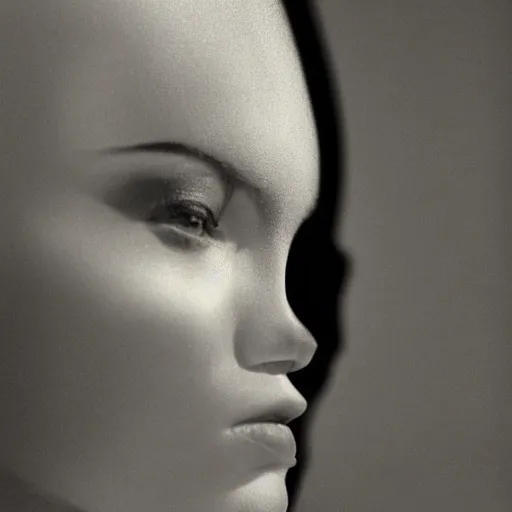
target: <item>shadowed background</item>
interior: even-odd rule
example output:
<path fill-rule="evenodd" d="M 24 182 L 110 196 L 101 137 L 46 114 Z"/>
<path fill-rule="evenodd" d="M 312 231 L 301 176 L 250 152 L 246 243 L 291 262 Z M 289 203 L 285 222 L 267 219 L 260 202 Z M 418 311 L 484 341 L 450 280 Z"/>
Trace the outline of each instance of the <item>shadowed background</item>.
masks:
<path fill-rule="evenodd" d="M 402 0 L 378 1 L 316 0 L 317 13 L 343 109 L 343 126 L 346 166 L 336 239 L 355 263 L 341 307 L 343 349 L 333 358 L 329 376 L 308 424 L 308 454 L 293 512 L 432 512 L 507 512 L 512 509 L 512 362 L 511 270 L 512 254 L 511 210 L 512 182 L 512 3 L 502 0 Z"/>

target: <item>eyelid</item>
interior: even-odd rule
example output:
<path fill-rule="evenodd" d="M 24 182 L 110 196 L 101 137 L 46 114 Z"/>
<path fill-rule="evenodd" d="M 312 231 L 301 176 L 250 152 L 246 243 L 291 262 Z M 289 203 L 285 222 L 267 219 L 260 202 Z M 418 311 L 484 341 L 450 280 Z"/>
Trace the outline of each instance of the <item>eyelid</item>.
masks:
<path fill-rule="evenodd" d="M 214 214 L 216 218 L 220 218 L 231 198 L 233 187 L 231 183 L 219 176 L 213 171 L 209 173 L 200 168 L 196 173 L 193 168 L 185 171 L 177 164 L 174 175 L 172 169 L 159 170 L 161 166 L 149 166 L 144 170 L 142 164 L 126 166 L 122 164 L 117 166 L 116 173 L 108 182 L 106 187 L 100 185 L 95 194 L 100 200 L 133 219 L 147 218 L 150 210 L 163 201 L 182 201 L 195 202 L 209 208 Z"/>
<path fill-rule="evenodd" d="M 233 192 L 233 188 L 229 182 L 224 183 L 226 185 L 222 191 L 222 199 L 217 206 L 206 200 L 207 198 L 200 194 L 205 191 L 201 189 L 201 185 L 208 189 L 208 185 L 199 184 L 199 192 L 192 185 L 188 190 L 186 186 L 182 187 L 176 187 L 170 182 L 173 180 L 164 180 L 166 196 L 162 199 L 170 203 L 182 204 L 187 205 L 196 206 L 201 209 L 205 209 L 212 214 L 212 217 L 216 225 L 221 217 L 230 201 Z M 193 185 L 197 185 L 195 182 Z"/>
<path fill-rule="evenodd" d="M 205 214 L 206 220 L 212 224 L 214 228 L 218 227 L 219 222 L 215 215 L 209 207 L 199 201 L 191 200 L 179 200 L 167 202 L 161 205 L 169 214 L 169 210 L 172 210 L 171 213 L 177 213 L 188 214 L 191 216 Z M 165 220 L 161 220 L 162 224 L 166 224 Z M 152 217 L 154 217 L 156 213 L 152 213 Z"/>
<path fill-rule="evenodd" d="M 125 146 L 117 146 L 97 150 L 100 154 L 113 156 L 138 157 L 149 155 L 149 159 L 158 159 L 163 162 L 162 166 L 167 167 L 165 162 L 177 158 L 181 158 L 191 163 L 195 163 L 202 168 L 207 168 L 211 172 L 222 178 L 226 187 L 226 198 L 225 205 L 227 205 L 235 188 L 240 187 L 247 190 L 257 203 L 264 203 L 264 193 L 258 184 L 249 179 L 251 173 L 246 171 L 195 146 L 173 141 L 141 142 Z"/>

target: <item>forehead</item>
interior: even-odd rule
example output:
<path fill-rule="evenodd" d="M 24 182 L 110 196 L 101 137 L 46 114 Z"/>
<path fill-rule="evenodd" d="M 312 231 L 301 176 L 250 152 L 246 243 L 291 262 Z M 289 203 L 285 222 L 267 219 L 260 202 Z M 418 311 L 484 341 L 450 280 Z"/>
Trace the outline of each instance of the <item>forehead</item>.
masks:
<path fill-rule="evenodd" d="M 45 16 L 51 28 L 52 20 L 62 26 L 59 43 L 51 59 L 59 58 L 55 99 L 59 130 L 59 142 L 64 148 L 91 150 L 153 142 L 173 141 L 195 147 L 240 169 L 245 179 L 268 194 L 296 202 L 298 208 L 307 208 L 316 196 L 318 185 L 318 161 L 316 135 L 303 75 L 288 24 L 280 2 L 269 0 L 93 0 L 86 2 L 51 1 L 59 9 L 47 10 Z"/>

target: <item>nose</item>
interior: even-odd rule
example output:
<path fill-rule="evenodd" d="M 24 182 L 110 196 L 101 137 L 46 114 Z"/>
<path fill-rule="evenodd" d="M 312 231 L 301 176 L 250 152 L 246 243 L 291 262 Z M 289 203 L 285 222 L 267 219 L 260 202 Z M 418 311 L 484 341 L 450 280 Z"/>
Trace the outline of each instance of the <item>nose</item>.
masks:
<path fill-rule="evenodd" d="M 273 374 L 285 374 L 301 370 L 310 363 L 317 349 L 317 343 L 312 335 L 296 316 L 290 306 L 287 299 L 283 283 L 277 286 L 273 283 L 261 284 L 253 293 L 239 304 L 239 315 L 235 336 L 235 355 L 240 365 L 246 369 Z"/>

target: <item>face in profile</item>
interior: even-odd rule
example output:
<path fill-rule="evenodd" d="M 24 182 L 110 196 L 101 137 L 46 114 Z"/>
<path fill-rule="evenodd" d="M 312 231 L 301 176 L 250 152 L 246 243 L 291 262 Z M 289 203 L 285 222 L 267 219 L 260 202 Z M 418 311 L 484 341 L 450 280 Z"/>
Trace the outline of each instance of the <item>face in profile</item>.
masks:
<path fill-rule="evenodd" d="M 0 352 L 0 397 L 4 415 L 0 427 L 0 467 L 87 512 L 234 511 L 285 511 L 286 505 L 285 473 L 294 463 L 294 445 L 283 425 L 304 412 L 306 403 L 286 376 L 310 363 L 316 342 L 290 309 L 285 290 L 285 270 L 292 239 L 315 203 L 318 185 L 316 136 L 300 64 L 282 7 L 273 0 L 236 1 L 96 0 L 81 3 L 51 0 L 25 8 L 7 8 L 14 23 L 5 37 L 19 58 L 10 62 L 4 97 L 3 184 L 9 191 L 0 223 L 8 242 L 1 260 L 6 293 Z M 22 26 L 26 39 L 20 47 L 17 23 Z"/>

